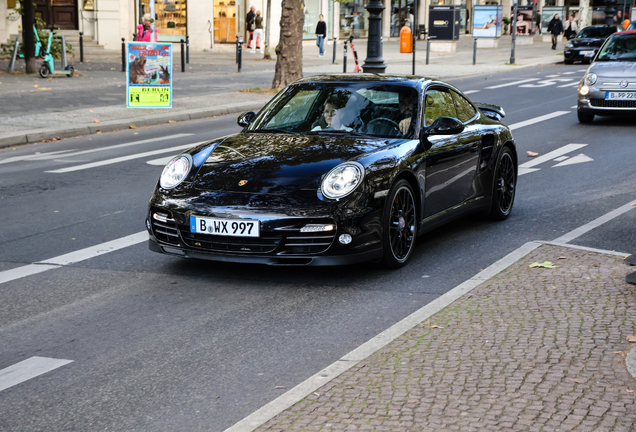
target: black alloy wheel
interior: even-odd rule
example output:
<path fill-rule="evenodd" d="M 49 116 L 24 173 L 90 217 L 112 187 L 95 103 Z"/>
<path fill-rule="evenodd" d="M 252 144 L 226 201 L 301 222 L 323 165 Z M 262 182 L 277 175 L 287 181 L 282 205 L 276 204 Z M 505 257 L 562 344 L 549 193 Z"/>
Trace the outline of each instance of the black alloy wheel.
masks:
<path fill-rule="evenodd" d="M 515 165 L 511 150 L 507 147 L 503 147 L 496 168 L 494 180 L 494 186 L 490 216 L 496 220 L 503 220 L 507 219 L 511 212 L 514 202 L 516 187 L 516 182 L 517 178 Z"/>
<path fill-rule="evenodd" d="M 384 253 L 382 261 L 382 265 L 387 268 L 398 268 L 403 266 L 409 258 L 412 252 L 414 246 L 417 229 L 417 217 L 416 204 L 411 186 L 406 180 L 399 180 L 392 188 L 387 198 L 384 211 L 383 232 L 383 241 Z"/>
<path fill-rule="evenodd" d="M 589 124 L 593 122 L 595 115 L 590 113 L 586 113 L 579 110 L 577 110 L 577 116 L 580 123 L 585 124 Z"/>

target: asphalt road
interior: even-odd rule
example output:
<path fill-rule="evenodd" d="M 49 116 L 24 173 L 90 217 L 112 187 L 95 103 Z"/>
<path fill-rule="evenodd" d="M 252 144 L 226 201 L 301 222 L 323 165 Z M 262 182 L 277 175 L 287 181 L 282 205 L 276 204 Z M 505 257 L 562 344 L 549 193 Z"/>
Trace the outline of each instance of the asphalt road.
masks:
<path fill-rule="evenodd" d="M 0 430 L 58 431 L 77 430 L 160 430 L 217 431 L 229 427 L 284 392 L 299 383 L 531 239 L 550 241 L 636 199 L 634 120 L 602 119 L 589 126 L 577 123 L 575 87 L 585 68 L 577 65 L 523 69 L 506 75 L 473 77 L 452 81 L 474 100 L 504 105 L 518 146 L 520 165 L 535 161 L 526 151 L 544 155 L 570 144 L 586 144 L 564 154 L 579 163 L 554 166 L 563 161 L 545 160 L 520 177 L 513 215 L 503 223 L 468 217 L 419 238 L 411 263 L 398 271 L 385 271 L 368 264 L 329 268 L 285 268 L 186 261 L 149 252 L 145 242 L 0 284 L 0 370 L 36 356 L 73 362 L 0 391 Z M 0 150 L 0 273 L 77 251 L 143 231 L 146 205 L 163 166 L 146 163 L 179 152 L 168 149 L 239 131 L 234 116 L 229 116 L 125 131 Z M 636 253 L 635 211 L 628 212 L 570 242 L 578 245 Z M 523 122 L 549 114 L 555 116 L 526 126 Z M 106 161 L 111 163 L 89 168 L 82 165 Z"/>

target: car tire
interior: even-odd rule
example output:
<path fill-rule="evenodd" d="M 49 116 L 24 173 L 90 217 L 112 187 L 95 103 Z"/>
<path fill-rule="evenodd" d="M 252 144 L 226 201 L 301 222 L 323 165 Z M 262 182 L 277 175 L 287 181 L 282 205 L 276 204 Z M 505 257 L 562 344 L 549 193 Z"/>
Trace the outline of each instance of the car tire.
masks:
<path fill-rule="evenodd" d="M 517 169 L 512 152 L 509 147 L 503 147 L 498 158 L 493 179 L 493 188 L 491 204 L 491 209 L 489 215 L 491 219 L 500 221 L 508 218 L 511 213 L 513 207 L 516 190 L 517 174 Z"/>
<path fill-rule="evenodd" d="M 570 65 L 574 63 L 574 61 L 572 60 L 566 60 L 568 59 L 564 60 L 564 62 L 566 65 Z"/>
<path fill-rule="evenodd" d="M 577 116 L 580 123 L 585 124 L 590 124 L 593 122 L 595 115 L 591 113 L 588 113 L 577 110 Z"/>
<path fill-rule="evenodd" d="M 383 257 L 381 263 L 384 268 L 396 269 L 404 266 L 410 257 L 414 246 L 417 233 L 417 210 L 413 190 L 410 184 L 406 180 L 402 179 L 395 183 L 388 194 L 383 213 L 382 231 Z"/>

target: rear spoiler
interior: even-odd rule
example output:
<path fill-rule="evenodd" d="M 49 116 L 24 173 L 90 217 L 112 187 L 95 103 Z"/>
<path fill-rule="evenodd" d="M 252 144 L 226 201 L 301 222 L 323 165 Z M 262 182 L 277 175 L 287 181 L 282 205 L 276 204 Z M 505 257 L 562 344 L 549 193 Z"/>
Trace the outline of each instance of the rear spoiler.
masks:
<path fill-rule="evenodd" d="M 474 104 L 481 110 L 484 115 L 493 120 L 497 121 L 501 121 L 501 119 L 505 117 L 505 113 L 504 109 L 500 106 L 495 105 L 491 104 L 479 103 Z"/>

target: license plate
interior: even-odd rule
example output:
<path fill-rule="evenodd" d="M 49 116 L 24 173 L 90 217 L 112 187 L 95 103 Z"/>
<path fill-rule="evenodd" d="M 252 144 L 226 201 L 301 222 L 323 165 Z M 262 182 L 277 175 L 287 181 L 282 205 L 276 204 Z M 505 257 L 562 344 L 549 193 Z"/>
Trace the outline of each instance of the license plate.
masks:
<path fill-rule="evenodd" d="M 595 53 L 594 51 L 589 51 L 585 52 L 583 51 L 580 53 L 584 53 L 584 56 L 587 57 L 594 57 Z"/>
<path fill-rule="evenodd" d="M 190 216 L 190 226 L 191 232 L 204 234 L 229 236 L 238 237 L 259 237 L 260 233 L 260 225 L 258 220 L 238 219 L 212 218 L 207 218 Z"/>
<path fill-rule="evenodd" d="M 636 100 L 636 92 L 606 92 L 605 100 Z"/>

